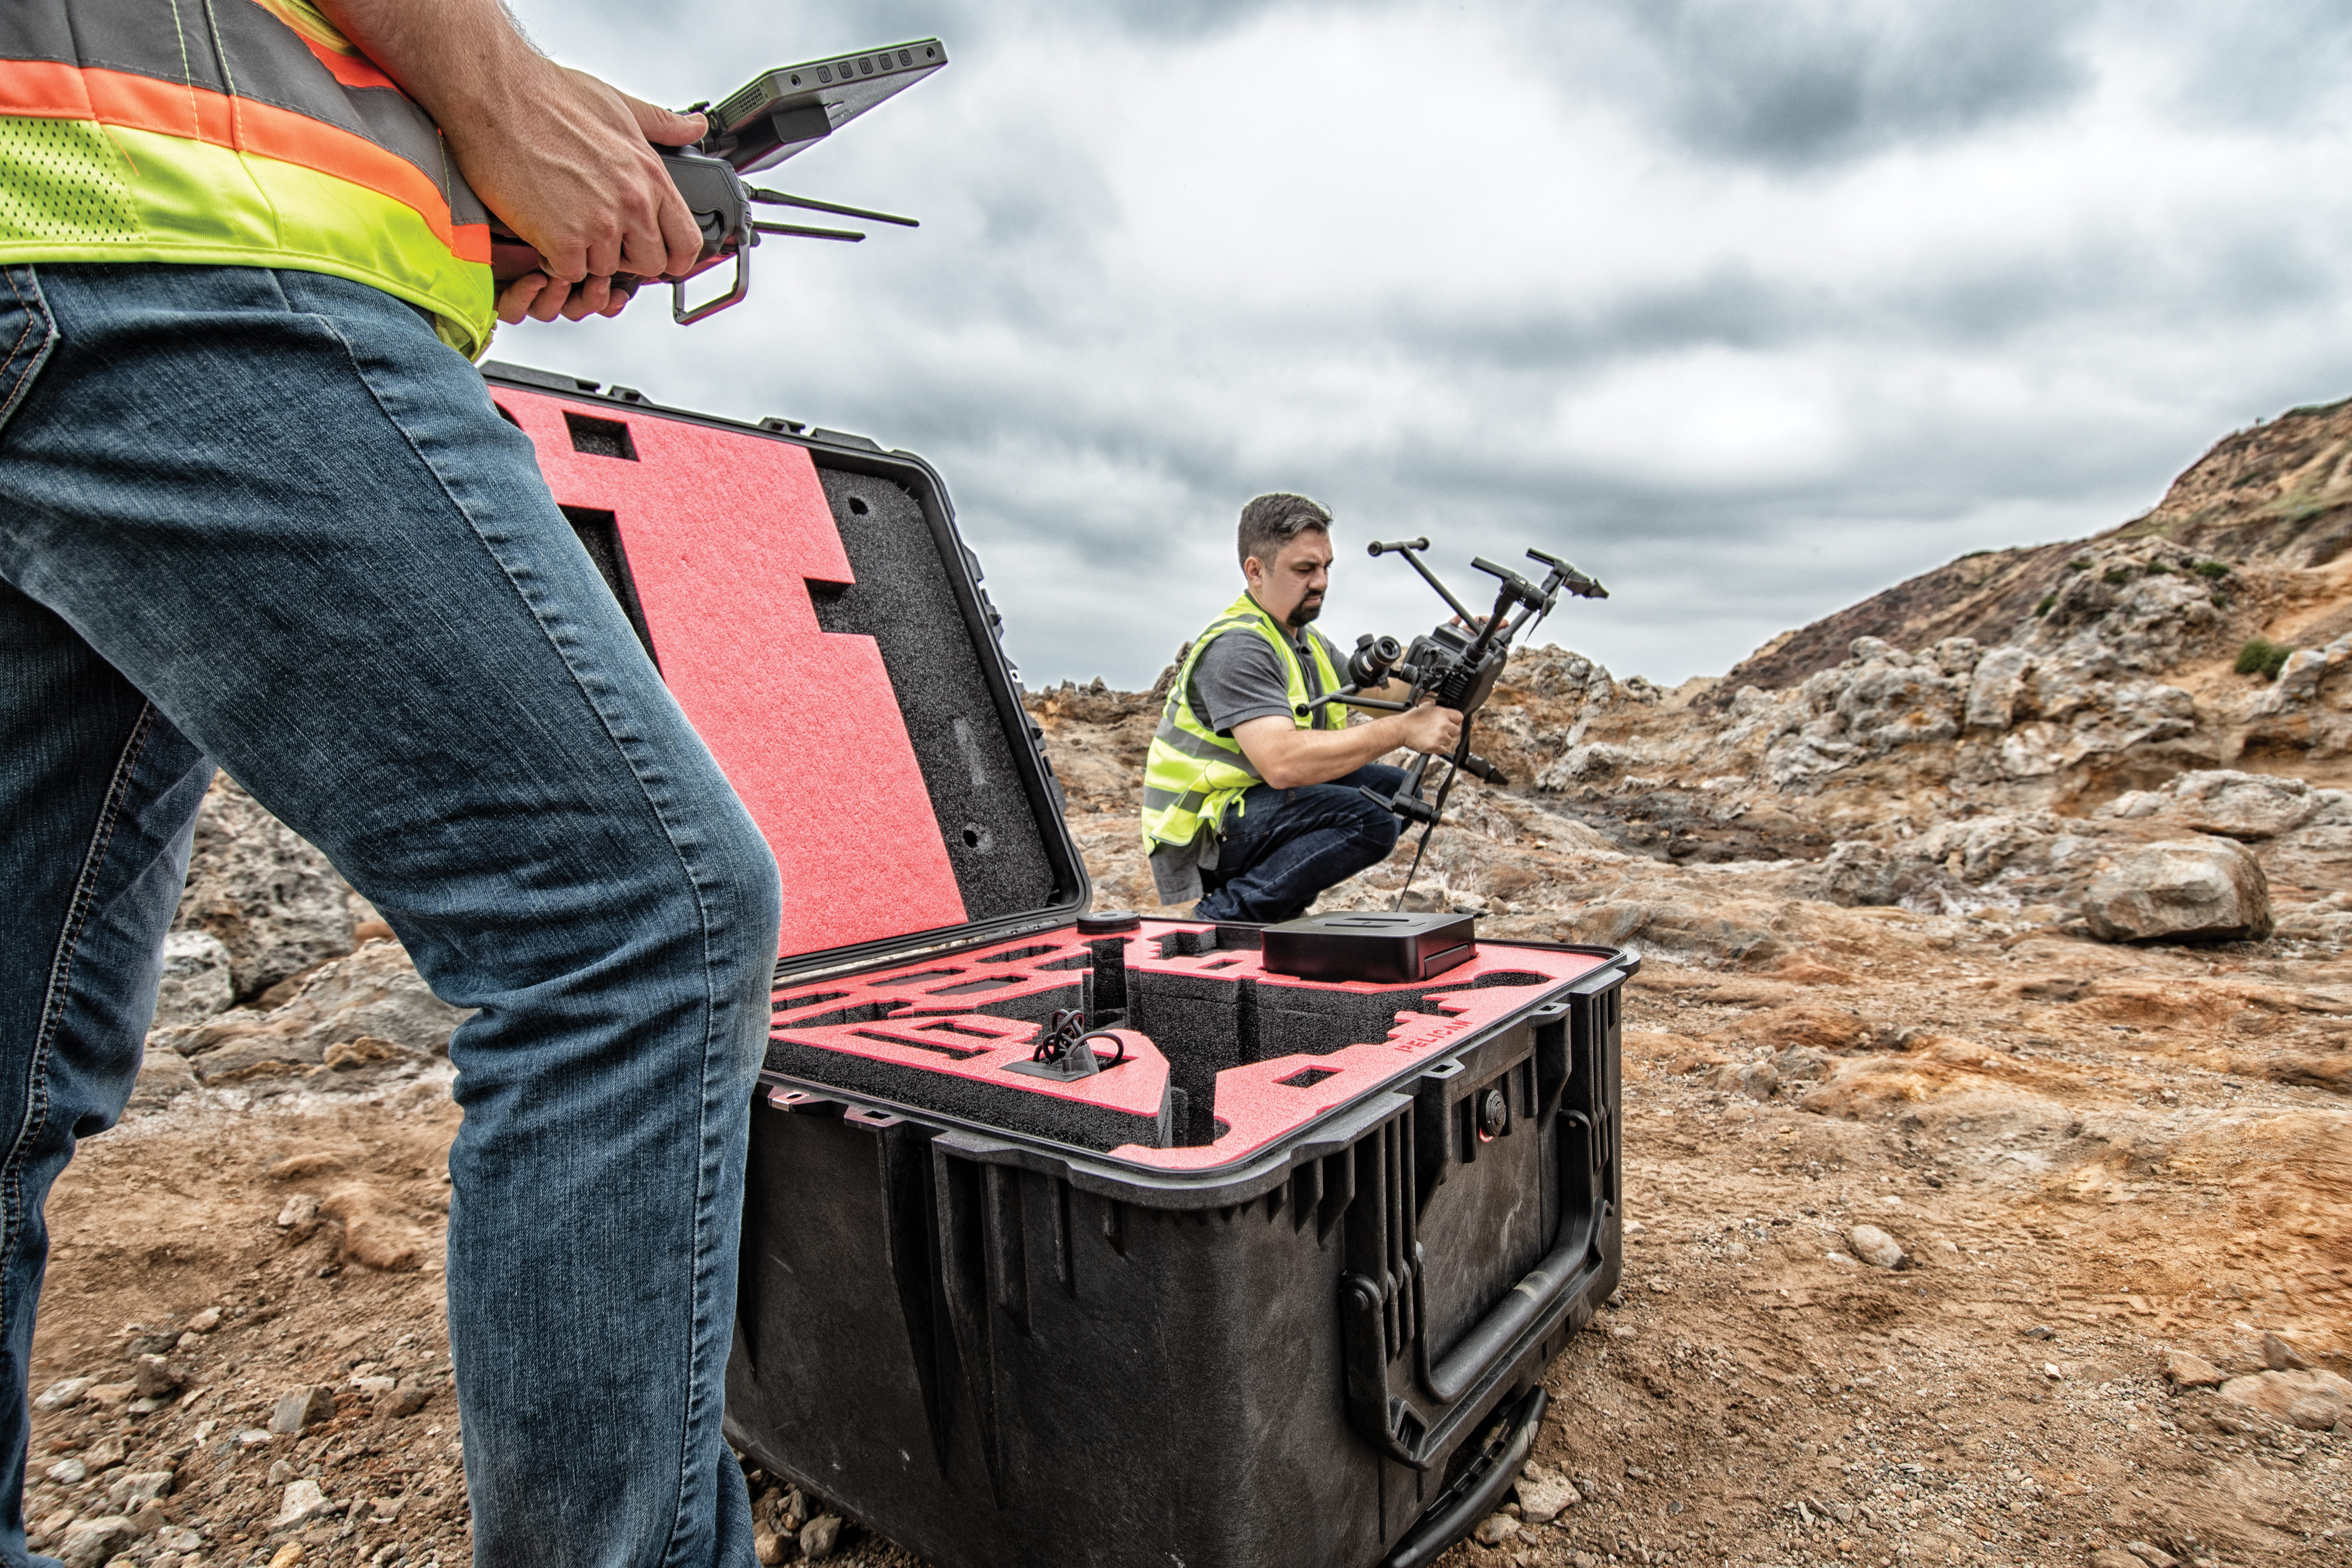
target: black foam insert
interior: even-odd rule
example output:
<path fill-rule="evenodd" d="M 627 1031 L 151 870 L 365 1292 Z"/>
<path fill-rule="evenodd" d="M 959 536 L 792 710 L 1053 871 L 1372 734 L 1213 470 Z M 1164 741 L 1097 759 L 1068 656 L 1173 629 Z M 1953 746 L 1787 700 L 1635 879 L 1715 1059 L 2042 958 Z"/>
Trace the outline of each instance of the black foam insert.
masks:
<path fill-rule="evenodd" d="M 809 584 L 818 622 L 826 632 L 870 637 L 879 646 L 969 919 L 976 921 L 1045 909 L 1058 892 L 1054 867 L 982 669 L 982 663 L 920 504 L 908 490 L 885 479 L 819 467 L 818 472 L 856 581 L 851 584 Z"/>

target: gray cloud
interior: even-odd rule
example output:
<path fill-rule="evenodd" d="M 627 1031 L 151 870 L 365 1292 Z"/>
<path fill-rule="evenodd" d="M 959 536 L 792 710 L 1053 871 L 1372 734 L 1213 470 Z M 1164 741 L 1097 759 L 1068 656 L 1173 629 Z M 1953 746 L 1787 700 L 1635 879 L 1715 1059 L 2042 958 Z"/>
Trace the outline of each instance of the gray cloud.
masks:
<path fill-rule="evenodd" d="M 1892 145 L 1956 135 L 2063 107 L 2085 87 L 2088 77 L 2071 49 L 2069 13 L 2030 0 L 1914 0 L 1900 5 L 1847 0 L 1789 0 L 1767 7 L 1733 0 L 1622 0 L 1613 7 L 1657 55 L 1653 68 L 1667 121 L 1692 146 L 1716 157 L 1796 167 L 1864 155 Z"/>
<path fill-rule="evenodd" d="M 2352 389 L 2352 265 L 2339 242 L 2352 195 L 2336 194 L 2351 137 L 2315 95 L 2346 29 L 2314 24 L 2304 57 L 2265 10 L 1900 3 L 1737 7 L 1720 4 L 1271 5 L 884 5 L 845 9 L 699 0 L 650 23 L 641 8 L 525 0 L 543 44 L 637 90 L 681 100 L 720 91 L 758 66 L 938 31 L 958 63 L 773 178 L 788 189 L 916 213 L 926 226 L 850 247 L 763 246 L 749 304 L 684 331 L 658 313 L 506 333 L 498 354 L 632 384 L 687 407 L 812 419 L 922 452 L 946 475 L 1032 681 L 1096 675 L 1139 684 L 1231 594 L 1231 518 L 1259 489 L 1302 489 L 1338 508 L 1344 543 L 1332 629 L 1416 629 L 1436 606 L 1402 568 L 1361 558 L 1364 538 L 1429 531 L 1459 587 L 1470 556 L 1554 548 L 1610 581 L 1615 598 L 1564 611 L 1549 632 L 1654 679 L 1721 670 L 1766 637 L 1970 548 L 2080 535 L 2137 512 L 2213 438 L 2252 417 Z M 2281 109 L 2245 84 L 2285 79 Z"/>
<path fill-rule="evenodd" d="M 2137 13 L 2176 47 L 2170 60 L 2174 111 L 2187 121 L 2286 129 L 2338 111 L 2352 55 L 2352 14 L 2327 0 L 2242 0 L 2234 4 L 2214 4 L 2210 0 L 2160 0 Z"/>

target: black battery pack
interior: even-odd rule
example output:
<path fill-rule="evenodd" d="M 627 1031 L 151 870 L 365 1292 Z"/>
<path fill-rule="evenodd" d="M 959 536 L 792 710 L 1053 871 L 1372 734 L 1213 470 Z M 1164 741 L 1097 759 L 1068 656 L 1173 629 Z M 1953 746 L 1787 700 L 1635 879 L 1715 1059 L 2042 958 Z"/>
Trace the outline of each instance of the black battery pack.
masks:
<path fill-rule="evenodd" d="M 1270 972 L 1319 982 L 1412 983 L 1426 980 L 1475 958 L 1475 917 L 1466 914 L 1401 913 L 1350 911 L 1310 916 L 1264 929 L 1262 967 Z"/>

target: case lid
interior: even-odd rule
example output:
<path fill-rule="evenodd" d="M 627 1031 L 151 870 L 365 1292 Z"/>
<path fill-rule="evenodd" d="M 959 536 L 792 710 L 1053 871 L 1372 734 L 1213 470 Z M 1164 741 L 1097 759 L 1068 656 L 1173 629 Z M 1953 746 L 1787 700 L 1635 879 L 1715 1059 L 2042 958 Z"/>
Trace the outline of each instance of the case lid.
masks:
<path fill-rule="evenodd" d="M 750 425 L 653 405 L 635 391 L 491 361 L 481 367 L 499 410 L 532 439 L 550 488 L 686 712 L 766 837 L 779 864 L 784 901 L 779 975 L 800 975 L 943 945 L 994 939 L 1065 923 L 1092 901 L 1083 860 L 1062 816 L 1062 797 L 1002 647 L 976 556 L 959 539 L 945 486 L 922 459 L 856 437 L 773 419 Z"/>

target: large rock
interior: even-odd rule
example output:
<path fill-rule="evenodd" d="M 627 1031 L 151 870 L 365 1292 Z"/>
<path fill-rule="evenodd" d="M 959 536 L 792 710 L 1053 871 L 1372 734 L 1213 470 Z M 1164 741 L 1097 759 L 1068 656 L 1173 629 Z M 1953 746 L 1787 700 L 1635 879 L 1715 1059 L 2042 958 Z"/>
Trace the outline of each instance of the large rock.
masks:
<path fill-rule="evenodd" d="M 187 1094 L 202 1088 L 188 1062 L 165 1043 L 163 1032 L 149 1037 L 132 1094 L 126 1108 L 133 1112 L 161 1110 Z"/>
<path fill-rule="evenodd" d="M 203 931 L 219 941 L 228 956 L 235 994 L 250 998 L 275 983 L 354 947 L 350 888 L 319 851 L 274 817 L 235 783 L 222 774 L 208 794 L 196 825 L 187 886 L 173 923 L 176 931 Z"/>
<path fill-rule="evenodd" d="M 2326 679 L 2352 660 L 2352 634 L 2334 639 L 2323 648 L 2297 649 L 2286 658 L 2273 684 L 2253 705 L 2253 712 L 2259 715 L 2273 715 L 2289 712 L 2317 703 Z"/>
<path fill-rule="evenodd" d="M 1938 823 L 1926 832 L 1885 845 L 1842 840 L 1799 884 L 1810 895 L 1843 905 L 1903 905 L 1933 913 L 1958 906 L 1972 907 L 1991 899 L 2025 903 L 2076 904 L 2111 844 L 2128 836 L 2105 824 L 2093 824 L 2042 811 L 1971 816 Z"/>
<path fill-rule="evenodd" d="M 2157 842 L 2118 853 L 2107 868 L 2091 879 L 2082 910 L 2095 935 L 2108 942 L 2264 940 L 2273 930 L 2267 879 L 2255 858 L 2231 841 L 2211 838 Z"/>
<path fill-rule="evenodd" d="M 152 1028 L 194 1024 L 227 1009 L 236 1002 L 232 957 L 224 944 L 207 931 L 181 929 L 167 935 Z"/>
<path fill-rule="evenodd" d="M 2150 673 L 2174 667 L 2189 653 L 2224 647 L 2230 622 L 2210 584 L 2193 572 L 2194 553 L 2159 540 L 2138 540 L 2086 552 L 2086 569 L 2069 574 L 2053 595 L 2048 609 L 2033 620 L 2021 642 L 2039 653 L 2054 654 L 2063 662 L 2100 668 L 2099 672 Z"/>
<path fill-rule="evenodd" d="M 2221 770 L 2184 773 L 2156 790 L 2126 794 L 2102 808 L 2098 816 L 2126 819 L 2151 819 L 2198 832 L 2248 841 L 2263 841 L 2294 831 L 2311 822 L 2327 803 L 2327 792 L 2315 791 L 2303 779 Z"/>
<path fill-rule="evenodd" d="M 2023 679 L 2032 657 L 2024 647 L 2008 643 L 1982 655 L 1975 667 L 1966 699 L 1965 720 L 1971 729 L 2007 730 L 2014 721 Z"/>
<path fill-rule="evenodd" d="M 293 996 L 274 1010 L 235 1009 L 188 1031 L 160 1032 L 156 1043 L 175 1047 L 205 1085 L 352 1086 L 393 1076 L 446 1053 L 450 1032 L 468 1015 L 435 998 L 396 942 L 379 939 L 306 976 Z"/>
<path fill-rule="evenodd" d="M 1947 669 L 1974 657 L 1974 646 L 1915 656 L 1874 637 L 1855 638 L 1847 662 L 1809 677 L 1799 690 L 1799 701 L 1777 719 L 1783 731 L 1768 746 L 1767 765 L 1773 781 L 1784 787 L 1808 778 L 1835 772 L 1907 743 L 1950 741 L 1959 733 L 1969 676 L 1964 668 Z"/>
<path fill-rule="evenodd" d="M 2352 1417 L 2352 1382 L 2328 1371 L 2266 1372 L 2228 1379 L 2220 1389 L 2221 1398 L 2271 1415 L 2305 1430 L 2323 1431 Z"/>
<path fill-rule="evenodd" d="M 2189 691 L 2155 681 L 2112 681 L 2085 675 L 2085 667 L 2054 660 L 2034 666 L 2025 683 L 2031 697 L 2017 703 L 2019 721 L 1991 753 L 1999 775 L 2012 781 L 2049 776 L 2099 756 L 2119 753 L 2143 744 L 2180 739 L 2195 731 L 2195 704 Z"/>

